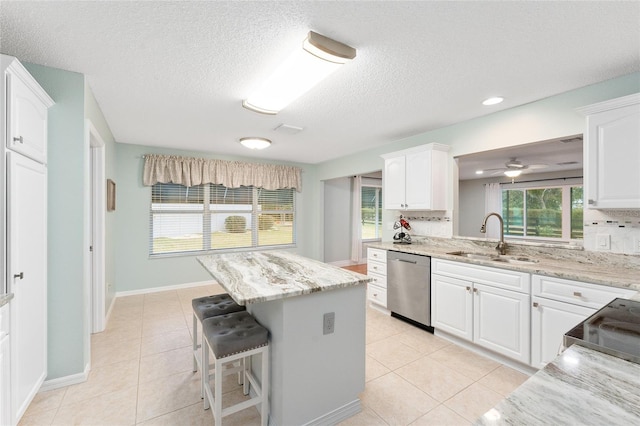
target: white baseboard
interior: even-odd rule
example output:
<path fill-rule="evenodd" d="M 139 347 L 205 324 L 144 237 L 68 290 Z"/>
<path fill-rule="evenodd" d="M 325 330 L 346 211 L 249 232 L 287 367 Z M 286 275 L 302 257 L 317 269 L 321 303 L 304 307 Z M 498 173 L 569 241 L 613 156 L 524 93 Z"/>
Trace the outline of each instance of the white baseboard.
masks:
<path fill-rule="evenodd" d="M 360 399 L 357 399 L 335 410 L 325 414 L 305 424 L 305 426 L 316 426 L 335 425 L 361 412 L 362 408 Z"/>
<path fill-rule="evenodd" d="M 161 287 L 156 287 L 144 289 L 127 291 L 117 292 L 116 293 L 114 298 L 127 296 L 153 293 L 172 290 L 177 290 L 192 287 L 204 286 L 209 285 L 213 285 L 218 284 L 214 281 L 203 281 L 199 282 L 196 282 L 165 286 Z"/>
<path fill-rule="evenodd" d="M 84 372 L 45 381 L 40 388 L 38 392 L 44 392 L 68 386 L 76 384 L 85 382 L 87 380 L 90 369 L 90 364 L 86 364 Z"/>

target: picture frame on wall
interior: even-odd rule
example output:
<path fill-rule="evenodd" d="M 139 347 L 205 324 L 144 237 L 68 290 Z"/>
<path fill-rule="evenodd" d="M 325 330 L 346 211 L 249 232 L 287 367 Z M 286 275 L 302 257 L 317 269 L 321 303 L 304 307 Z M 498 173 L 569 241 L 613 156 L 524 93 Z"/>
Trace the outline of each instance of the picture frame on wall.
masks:
<path fill-rule="evenodd" d="M 110 179 L 107 179 L 107 211 L 115 211 L 116 207 L 116 185 L 114 181 Z"/>

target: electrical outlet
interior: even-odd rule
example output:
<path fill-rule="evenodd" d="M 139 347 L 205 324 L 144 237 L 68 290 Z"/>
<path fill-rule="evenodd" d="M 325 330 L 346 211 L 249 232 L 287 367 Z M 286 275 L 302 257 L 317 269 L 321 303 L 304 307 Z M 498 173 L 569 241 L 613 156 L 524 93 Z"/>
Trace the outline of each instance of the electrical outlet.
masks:
<path fill-rule="evenodd" d="M 596 249 L 599 250 L 609 250 L 611 249 L 610 236 L 609 234 L 597 234 L 596 239 Z"/>
<path fill-rule="evenodd" d="M 335 314 L 336 313 L 333 312 L 329 313 L 325 313 L 323 317 L 323 334 L 325 335 L 329 334 L 334 333 L 335 327 Z"/>

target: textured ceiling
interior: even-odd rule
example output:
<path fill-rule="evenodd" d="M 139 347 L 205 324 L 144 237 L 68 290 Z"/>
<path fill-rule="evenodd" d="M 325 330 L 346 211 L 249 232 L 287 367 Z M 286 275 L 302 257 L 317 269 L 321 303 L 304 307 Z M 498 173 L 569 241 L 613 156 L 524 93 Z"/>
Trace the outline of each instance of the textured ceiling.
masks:
<path fill-rule="evenodd" d="M 385 144 L 405 137 L 640 70 L 640 2 L 362 2 L 188 2 L 16 2 L 0 1 L 0 51 L 24 61 L 84 73 L 118 142 L 204 151 L 226 155 L 249 155 L 268 159 L 317 163 Z M 357 48 L 357 57 L 276 116 L 260 115 L 241 108 L 241 102 L 260 81 L 302 41 L 310 29 Z M 245 135 L 272 138 L 273 146 L 261 152 L 250 152 L 236 142 Z M 272 130 L 282 123 L 305 128 L 294 136 Z M 505 103 L 491 107 L 481 106 L 481 100 L 494 95 L 505 96 Z"/>

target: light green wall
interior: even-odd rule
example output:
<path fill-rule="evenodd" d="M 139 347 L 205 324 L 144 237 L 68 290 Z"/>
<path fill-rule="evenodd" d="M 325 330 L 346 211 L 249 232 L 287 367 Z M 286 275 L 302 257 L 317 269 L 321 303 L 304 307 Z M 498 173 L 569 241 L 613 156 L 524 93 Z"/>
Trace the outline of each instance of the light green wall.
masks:
<path fill-rule="evenodd" d="M 87 153 L 84 137 L 84 75 L 32 64 L 23 64 L 56 103 L 49 111 L 48 156 L 48 373 L 47 380 L 82 373 L 87 362 L 84 351 L 87 335 L 85 331 L 84 275 L 85 235 L 85 157 Z"/>
<path fill-rule="evenodd" d="M 97 102 L 89 85 L 85 81 L 85 118 L 90 120 L 100 135 L 105 144 L 105 178 L 115 180 L 116 170 L 115 152 L 116 146 L 114 137 L 100 107 Z M 115 217 L 115 212 L 106 212 L 105 217 L 105 282 L 107 286 L 105 301 L 105 313 L 109 308 L 115 296 L 115 229 L 116 224 Z"/>
<path fill-rule="evenodd" d="M 149 259 L 149 245 L 151 187 L 142 186 L 144 154 L 166 154 L 256 162 L 269 162 L 260 159 L 216 156 L 207 153 L 155 148 L 145 146 L 125 144 L 116 144 L 116 161 L 117 165 L 116 182 L 117 188 L 116 213 L 116 288 L 117 292 L 140 290 L 157 287 L 212 280 L 210 276 L 197 261 L 195 256 L 187 256 Z M 303 168 L 303 191 L 296 196 L 296 225 L 297 246 L 296 253 L 313 258 L 319 258 L 319 248 L 316 237 L 322 228 L 318 223 L 321 219 L 317 209 L 317 179 L 314 166 L 288 163 Z"/>
<path fill-rule="evenodd" d="M 318 169 L 318 177 L 323 180 L 348 176 L 383 169 L 384 162 L 378 157 L 382 154 L 433 142 L 451 145 L 451 156 L 457 156 L 477 152 L 540 141 L 583 132 L 585 121 L 583 116 L 574 110 L 579 107 L 630 94 L 640 92 L 640 73 L 634 73 L 629 75 L 585 87 L 474 119 L 426 132 L 366 151 L 319 164 Z"/>

